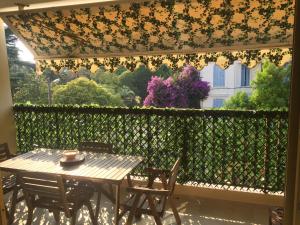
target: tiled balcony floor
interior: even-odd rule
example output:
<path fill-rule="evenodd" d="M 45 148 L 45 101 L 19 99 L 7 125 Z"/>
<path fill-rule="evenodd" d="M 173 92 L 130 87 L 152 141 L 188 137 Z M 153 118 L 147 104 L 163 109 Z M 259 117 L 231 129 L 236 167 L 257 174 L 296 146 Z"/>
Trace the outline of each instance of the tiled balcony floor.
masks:
<path fill-rule="evenodd" d="M 182 220 L 182 224 L 201 225 L 241 225 L 239 224 L 248 225 L 268 225 L 268 208 L 263 206 L 254 205 L 231 202 L 206 199 L 197 199 L 189 197 L 177 197 L 176 200 L 177 206 Z M 107 225 L 112 224 L 113 218 L 113 204 L 103 197 L 102 203 L 101 214 L 98 219 L 99 224 Z M 34 225 L 50 225 L 55 224 L 53 216 L 49 211 L 37 209 L 34 213 Z M 24 202 L 18 204 L 16 216 L 14 223 L 17 225 L 26 224 L 27 210 Z M 82 225 L 84 224 L 88 225 L 91 224 L 88 213 L 86 208 L 83 208 L 78 214 L 78 224 Z M 163 225 L 168 225 L 175 224 L 175 221 L 170 209 L 168 209 L 163 220 Z M 139 225 L 146 225 L 155 224 L 151 217 L 143 216 L 142 219 L 134 224 Z M 70 224 L 69 220 L 64 217 L 63 213 L 61 213 L 61 224 Z M 124 224 L 126 218 L 122 218 L 122 224 Z"/>

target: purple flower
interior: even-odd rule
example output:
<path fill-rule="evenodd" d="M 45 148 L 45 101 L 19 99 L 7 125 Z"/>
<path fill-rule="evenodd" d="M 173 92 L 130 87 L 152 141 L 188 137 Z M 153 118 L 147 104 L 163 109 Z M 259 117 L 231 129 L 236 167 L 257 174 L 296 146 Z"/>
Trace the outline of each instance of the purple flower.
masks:
<path fill-rule="evenodd" d="M 183 70 L 180 75 L 176 81 L 171 77 L 165 80 L 156 76 L 153 76 L 147 87 L 148 96 L 144 99 L 144 106 L 167 107 L 171 107 L 184 108 L 189 107 L 200 108 L 200 100 L 207 98 L 210 88 L 208 82 L 202 81 L 198 70 L 191 66 L 185 66 Z"/>

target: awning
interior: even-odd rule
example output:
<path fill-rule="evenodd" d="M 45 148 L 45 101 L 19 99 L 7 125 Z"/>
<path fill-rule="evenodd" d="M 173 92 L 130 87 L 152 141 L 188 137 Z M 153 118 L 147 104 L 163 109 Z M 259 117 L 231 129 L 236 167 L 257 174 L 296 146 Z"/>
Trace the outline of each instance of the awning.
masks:
<path fill-rule="evenodd" d="M 15 14 L 6 14 L 2 16 L 4 20 L 21 39 L 30 47 L 41 69 L 49 65 L 57 69 L 64 66 L 75 69 L 84 66 L 94 69 L 100 65 L 114 70 L 119 64 L 131 69 L 140 63 L 144 63 L 150 67 L 157 67 L 162 62 L 174 67 L 179 67 L 188 62 L 200 68 L 210 60 L 216 61 L 222 66 L 227 66 L 232 60 L 240 60 L 249 65 L 253 65 L 264 57 L 268 57 L 277 64 L 281 64 L 291 59 L 291 51 L 293 35 L 294 9 L 294 0 L 170 0 L 164 1 L 152 0 L 147 1 L 108 3 L 76 8 L 48 9 L 44 11 L 22 11 Z"/>

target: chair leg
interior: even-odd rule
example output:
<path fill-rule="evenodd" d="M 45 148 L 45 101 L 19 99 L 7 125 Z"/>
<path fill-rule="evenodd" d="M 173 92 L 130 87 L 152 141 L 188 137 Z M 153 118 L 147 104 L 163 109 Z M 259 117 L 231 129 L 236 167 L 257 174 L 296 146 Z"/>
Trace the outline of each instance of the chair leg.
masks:
<path fill-rule="evenodd" d="M 53 213 L 55 220 L 56 224 L 60 224 L 60 212 L 58 210 L 54 210 Z"/>
<path fill-rule="evenodd" d="M 12 198 L 11 207 L 10 207 L 8 224 L 12 224 L 14 220 L 14 216 L 16 207 L 19 189 L 16 186 L 13 191 Z"/>
<path fill-rule="evenodd" d="M 112 197 L 113 195 L 114 197 L 114 192 L 113 187 L 110 183 L 109 185 L 108 189 L 109 187 L 109 191 Z"/>
<path fill-rule="evenodd" d="M 34 208 L 30 207 L 28 207 L 28 215 L 26 225 L 31 225 L 33 220 L 33 212 Z"/>
<path fill-rule="evenodd" d="M 173 212 L 177 225 L 181 225 L 181 220 L 178 213 L 176 206 L 172 198 L 170 196 L 169 201 L 169 202 Z"/>
<path fill-rule="evenodd" d="M 76 225 L 77 213 L 77 211 L 74 211 L 74 212 L 71 219 L 71 225 Z"/>
<path fill-rule="evenodd" d="M 97 225 L 98 224 L 97 221 L 98 217 L 95 217 L 92 207 L 90 200 L 89 202 L 88 202 L 85 204 L 87 207 L 89 211 L 90 217 L 93 225 Z"/>
<path fill-rule="evenodd" d="M 142 195 L 143 197 L 143 199 L 142 197 L 139 205 L 135 213 L 135 218 L 136 220 L 140 220 L 142 215 L 141 210 L 139 209 L 143 208 L 143 207 L 147 200 L 147 196 L 146 195 Z"/>
<path fill-rule="evenodd" d="M 149 205 L 150 208 L 153 216 L 157 225 L 162 225 L 162 223 L 158 214 L 155 207 L 154 202 L 154 201 L 151 195 L 147 194 L 147 197 Z"/>
<path fill-rule="evenodd" d="M 95 216 L 98 220 L 99 215 L 101 200 L 101 190 L 98 190 L 97 197 L 97 199 L 96 208 Z"/>
<path fill-rule="evenodd" d="M 130 225 L 132 224 L 133 216 L 135 215 L 137 207 L 138 207 L 138 204 L 140 200 L 141 194 L 138 193 L 138 195 L 137 193 L 134 199 L 133 205 L 132 206 L 128 217 L 126 223 L 126 225 Z"/>
<path fill-rule="evenodd" d="M 6 218 L 10 218 L 10 215 L 6 206 L 5 205 Z M 8 224 L 10 224 L 9 222 Z"/>

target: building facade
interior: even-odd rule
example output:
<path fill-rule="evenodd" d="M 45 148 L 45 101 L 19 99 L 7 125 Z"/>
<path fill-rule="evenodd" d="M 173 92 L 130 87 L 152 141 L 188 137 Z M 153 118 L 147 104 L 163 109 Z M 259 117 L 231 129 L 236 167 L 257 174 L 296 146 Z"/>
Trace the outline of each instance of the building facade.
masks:
<path fill-rule="evenodd" d="M 261 71 L 262 67 L 261 64 L 257 64 L 254 68 L 249 68 L 245 65 L 239 62 L 240 61 L 236 61 L 225 70 L 224 70 L 215 63 L 213 62 L 208 63 L 208 65 L 201 70 L 200 73 L 202 80 L 206 81 L 210 83 L 211 89 L 208 98 L 201 103 L 202 108 L 218 108 L 222 107 L 227 99 L 228 99 L 236 93 L 240 91 L 245 91 L 248 95 L 251 94 L 251 89 L 250 85 L 252 80 L 254 79 L 257 72 Z"/>

